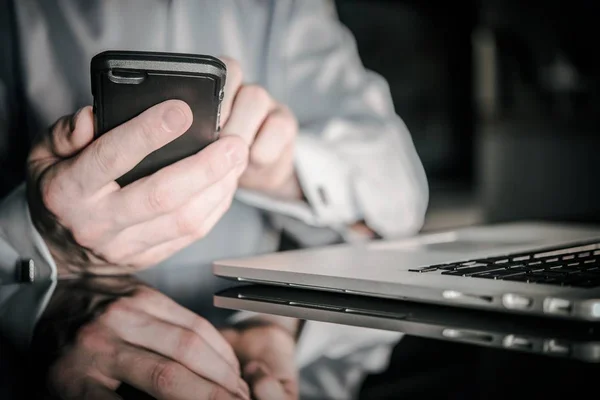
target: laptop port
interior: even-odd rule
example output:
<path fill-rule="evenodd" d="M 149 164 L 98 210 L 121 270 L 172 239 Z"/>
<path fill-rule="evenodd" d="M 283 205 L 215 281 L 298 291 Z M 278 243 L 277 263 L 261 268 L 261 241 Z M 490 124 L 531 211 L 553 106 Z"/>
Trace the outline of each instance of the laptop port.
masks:
<path fill-rule="evenodd" d="M 502 302 L 505 308 L 510 309 L 527 309 L 533 304 L 533 300 L 531 298 L 511 293 L 508 293 L 502 296 Z"/>
<path fill-rule="evenodd" d="M 570 355 L 570 345 L 562 341 L 555 339 L 549 339 L 544 344 L 544 352 L 555 355 L 566 356 Z"/>
<path fill-rule="evenodd" d="M 557 315 L 570 315 L 572 309 L 572 305 L 570 301 L 565 299 L 557 298 L 546 298 L 544 301 L 543 308 L 545 313 Z"/>
<path fill-rule="evenodd" d="M 534 344 L 527 338 L 521 336 L 511 335 L 506 336 L 503 341 L 504 347 L 513 349 L 522 350 L 532 350 Z"/>
<path fill-rule="evenodd" d="M 472 342 L 491 343 L 494 339 L 493 335 L 486 332 L 468 330 L 464 330 L 449 328 L 447 328 L 442 331 L 442 336 L 449 339 L 462 340 L 460 341 Z"/>

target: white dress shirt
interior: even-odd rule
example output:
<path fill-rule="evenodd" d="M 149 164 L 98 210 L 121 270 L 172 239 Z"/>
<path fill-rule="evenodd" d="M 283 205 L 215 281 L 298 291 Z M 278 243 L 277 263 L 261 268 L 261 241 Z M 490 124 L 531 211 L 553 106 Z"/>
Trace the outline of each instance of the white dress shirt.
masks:
<path fill-rule="evenodd" d="M 421 228 L 428 201 L 427 181 L 407 128 L 395 112 L 387 84 L 383 78 L 363 67 L 351 34 L 338 20 L 331 1 L 309 0 L 204 0 L 132 0 L 125 2 L 58 0 L 20 0 L 15 3 L 25 95 L 31 115 L 31 137 L 62 116 L 90 102 L 89 62 L 96 53 L 108 49 L 130 49 L 227 55 L 240 61 L 247 82 L 256 82 L 267 88 L 274 98 L 290 107 L 298 119 L 300 130 L 295 153 L 295 166 L 307 202 L 282 201 L 251 191 L 239 190 L 232 208 L 209 236 L 149 272 L 162 275 L 167 280 L 181 285 L 170 266 L 183 262 L 209 265 L 215 259 L 277 250 L 277 232 L 285 230 L 306 246 L 326 245 L 337 237 L 351 238 L 348 226 L 361 219 L 385 238 L 413 235 Z M 399 338 L 400 334 L 308 322 L 299 346 L 298 360 L 302 368 L 315 360 L 315 351 L 342 362 L 347 368 L 327 381 L 330 388 L 336 378 L 347 390 L 328 394 L 325 398 L 348 398 L 361 373 L 381 368 L 386 358 L 384 348 Z M 0 256 L 0 273 L 7 279 L 14 274 L 15 257 L 32 257 L 43 275 L 56 276 L 56 267 L 44 242 L 31 223 L 23 185 L 0 205 Z M 52 292 L 52 286 L 35 290 L 14 284 L 0 288 L 0 325 L 5 326 L 20 321 L 13 330 L 14 337 L 25 343 Z M 211 296 L 215 289 L 203 269 L 201 282 L 205 285 L 188 288 Z M 7 97 L 0 75 L 0 108 L 11 101 Z M 314 381 L 305 390 L 315 392 Z M 370 348 L 375 356 L 371 360 L 366 354 Z"/>

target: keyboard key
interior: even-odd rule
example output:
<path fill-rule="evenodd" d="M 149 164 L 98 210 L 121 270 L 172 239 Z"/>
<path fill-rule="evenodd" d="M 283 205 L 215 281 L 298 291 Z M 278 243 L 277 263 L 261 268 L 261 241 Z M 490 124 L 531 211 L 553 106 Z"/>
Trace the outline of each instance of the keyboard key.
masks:
<path fill-rule="evenodd" d="M 485 273 L 474 274 L 470 276 L 472 277 L 488 279 L 495 279 L 495 277 L 492 273 L 487 272 Z"/>
<path fill-rule="evenodd" d="M 465 261 L 467 262 L 463 262 L 459 264 L 460 267 L 467 266 L 471 266 L 476 264 L 478 262 L 476 261 Z"/>
<path fill-rule="evenodd" d="M 425 267 L 421 267 L 417 268 L 409 269 L 410 272 L 422 272 L 420 273 L 436 271 L 439 268 L 436 266 L 427 266 Z"/>
<path fill-rule="evenodd" d="M 491 257 L 487 258 L 420 267 L 410 269 L 411 272 L 426 273 L 438 272 L 445 275 L 456 276 L 475 277 L 487 279 L 504 279 L 518 282 L 539 283 L 557 285 L 580 285 L 577 287 L 593 287 L 600 286 L 600 242 L 589 242 L 572 246 L 556 247 L 534 252 Z"/>
<path fill-rule="evenodd" d="M 559 258 L 557 257 L 550 257 L 546 258 L 542 258 L 541 260 L 546 263 L 551 263 L 559 261 Z"/>
<path fill-rule="evenodd" d="M 510 281 L 514 281 L 528 283 L 534 283 L 529 281 L 532 280 L 530 279 L 532 278 L 525 274 L 521 274 L 523 275 L 509 276 L 504 278 L 504 280 Z"/>
<path fill-rule="evenodd" d="M 566 271 L 558 269 L 555 269 L 551 270 L 546 270 L 538 273 L 550 277 L 563 277 L 568 275 L 569 273 Z"/>
<path fill-rule="evenodd" d="M 489 264 L 477 263 L 473 263 L 475 264 L 464 265 L 462 264 L 458 266 L 458 270 L 461 270 L 475 268 L 479 268 L 483 267 L 485 268 L 489 268 L 491 267 L 487 265 Z"/>
<path fill-rule="evenodd" d="M 500 257 L 492 257 L 483 259 L 479 259 L 475 261 L 478 263 L 493 264 L 497 264 L 510 261 L 509 260 L 509 258 L 504 256 Z"/>
<path fill-rule="evenodd" d="M 457 276 L 467 276 L 461 272 L 457 270 L 458 271 L 448 271 L 442 272 L 442 275 Z"/>
<path fill-rule="evenodd" d="M 567 266 L 563 266 L 562 268 L 557 268 L 552 271 L 561 272 L 565 274 L 575 275 L 580 274 L 583 270 L 576 268 L 571 268 Z"/>
<path fill-rule="evenodd" d="M 503 269 L 503 267 L 492 265 L 487 265 L 477 264 L 470 267 L 460 268 L 454 273 L 446 272 L 441 273 L 444 275 L 452 275 L 456 274 L 460 275 L 467 276 L 474 274 L 483 272 L 487 272 L 495 270 Z"/>
<path fill-rule="evenodd" d="M 490 273 L 497 279 L 502 279 L 505 277 L 525 274 L 526 271 L 522 270 L 513 270 L 509 269 L 509 270 L 494 271 Z"/>
<path fill-rule="evenodd" d="M 447 271 L 453 271 L 457 269 L 459 264 L 450 264 L 448 265 L 443 265 L 437 268 L 440 270 Z"/>

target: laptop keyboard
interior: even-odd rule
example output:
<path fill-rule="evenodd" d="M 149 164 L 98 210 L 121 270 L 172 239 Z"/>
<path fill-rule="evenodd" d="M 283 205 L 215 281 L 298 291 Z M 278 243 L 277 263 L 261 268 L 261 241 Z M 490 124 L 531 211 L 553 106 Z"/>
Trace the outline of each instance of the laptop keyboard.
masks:
<path fill-rule="evenodd" d="M 474 260 L 414 268 L 408 271 L 420 273 L 438 273 L 444 275 L 533 283 L 586 288 L 600 287 L 600 242 L 579 245 L 511 255 L 500 257 L 492 257 Z"/>

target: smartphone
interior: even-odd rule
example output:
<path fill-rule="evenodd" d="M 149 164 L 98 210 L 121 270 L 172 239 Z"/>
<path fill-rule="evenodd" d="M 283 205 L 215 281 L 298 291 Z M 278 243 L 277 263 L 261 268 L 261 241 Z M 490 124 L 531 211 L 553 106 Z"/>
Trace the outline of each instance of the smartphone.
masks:
<path fill-rule="evenodd" d="M 116 180 L 120 185 L 125 186 L 162 168 L 198 152 L 218 138 L 220 111 L 226 77 L 226 67 L 223 62 L 213 56 L 188 54 L 130 51 L 105 51 L 93 57 L 90 68 L 95 122 L 95 136 L 98 137 L 138 115 L 147 109 L 157 104 L 170 99 L 177 99 L 187 102 L 193 113 L 193 122 L 188 131 L 178 138 L 150 154 L 131 170 Z"/>

